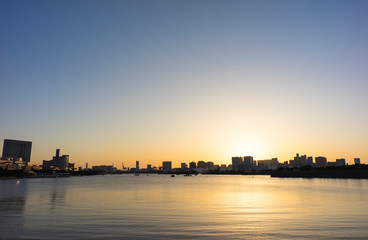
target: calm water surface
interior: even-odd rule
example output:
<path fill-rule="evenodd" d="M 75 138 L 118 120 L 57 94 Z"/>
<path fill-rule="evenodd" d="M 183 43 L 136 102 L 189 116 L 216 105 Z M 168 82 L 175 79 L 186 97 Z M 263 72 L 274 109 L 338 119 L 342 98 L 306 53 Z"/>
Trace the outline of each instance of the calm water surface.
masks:
<path fill-rule="evenodd" d="M 291 179 L 271 178 L 267 176 L 213 176 L 201 175 L 189 177 L 177 176 L 173 178 L 168 175 L 149 175 L 141 174 L 140 176 L 128 175 L 77 177 L 53 179 L 40 179 L 0 180 L 0 239 L 7 239 L 368 239 L 368 180 L 316 179 Z"/>

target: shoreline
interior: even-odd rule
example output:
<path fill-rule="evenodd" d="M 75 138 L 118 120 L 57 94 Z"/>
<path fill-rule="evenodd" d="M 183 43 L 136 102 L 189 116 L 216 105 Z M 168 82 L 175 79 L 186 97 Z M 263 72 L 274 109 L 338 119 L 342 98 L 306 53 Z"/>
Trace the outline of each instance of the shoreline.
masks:
<path fill-rule="evenodd" d="M 217 174 L 209 173 L 211 174 L 206 173 L 201 175 L 220 175 L 224 176 L 228 175 L 229 176 L 239 175 L 248 176 L 269 176 L 272 178 L 301 178 L 310 179 L 314 178 L 323 179 L 359 179 L 361 180 L 368 179 L 367 175 L 362 176 L 360 175 L 351 176 L 353 175 L 330 175 L 326 174 L 320 175 L 314 174 L 292 173 L 282 174 L 278 173 L 266 174 L 233 174 L 235 173 L 229 174 Z M 1 180 L 22 179 L 30 179 L 35 178 L 33 179 L 52 178 L 62 178 L 79 177 L 90 176 L 113 175 L 122 175 L 120 174 L 98 174 L 94 175 L 79 175 L 57 176 L 52 175 L 38 176 L 1 176 L 0 178 L 0 182 Z M 176 174 L 179 175 L 184 175 L 182 174 Z M 130 173 L 133 174 L 135 173 Z"/>

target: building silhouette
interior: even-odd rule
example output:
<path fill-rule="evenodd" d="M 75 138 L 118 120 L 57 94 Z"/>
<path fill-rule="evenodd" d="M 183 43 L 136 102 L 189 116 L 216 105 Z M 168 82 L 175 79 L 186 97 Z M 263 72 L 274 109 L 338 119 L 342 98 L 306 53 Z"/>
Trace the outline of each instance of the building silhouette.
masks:
<path fill-rule="evenodd" d="M 301 157 L 300 155 L 299 166 L 306 166 L 307 164 L 307 156 L 306 155 L 302 155 Z"/>
<path fill-rule="evenodd" d="M 136 161 L 136 170 L 139 170 L 139 161 Z"/>
<path fill-rule="evenodd" d="M 336 166 L 342 166 L 346 165 L 346 160 L 343 158 L 339 159 L 336 159 Z"/>
<path fill-rule="evenodd" d="M 241 157 L 232 157 L 232 167 L 233 171 L 239 171 L 243 170 L 243 158 Z"/>
<path fill-rule="evenodd" d="M 48 161 L 46 160 L 43 161 L 43 169 L 47 169 L 64 170 L 64 171 L 69 170 L 74 170 L 74 163 L 69 163 L 69 155 L 60 155 L 60 149 L 56 149 L 56 154 L 53 158 L 53 159 Z"/>
<path fill-rule="evenodd" d="M 92 171 L 99 171 L 103 173 L 111 173 L 116 171 L 117 169 L 112 165 L 100 165 L 98 166 L 92 166 Z"/>
<path fill-rule="evenodd" d="M 319 167 L 326 167 L 327 165 L 327 161 L 326 157 L 318 156 L 320 157 L 315 157 L 316 166 Z"/>
<path fill-rule="evenodd" d="M 258 167 L 259 169 L 263 170 L 267 169 L 270 170 L 274 170 L 278 169 L 278 165 L 279 163 L 277 158 L 273 158 L 269 160 L 259 160 L 257 161 Z"/>
<path fill-rule="evenodd" d="M 360 159 L 361 158 L 354 158 L 354 162 L 356 166 L 357 165 L 361 164 Z"/>
<path fill-rule="evenodd" d="M 2 159 L 22 160 L 22 161 L 26 162 L 30 162 L 32 142 L 27 141 L 4 139 L 3 150 L 2 155 Z"/>
<path fill-rule="evenodd" d="M 208 164 L 206 162 L 202 161 L 198 161 L 197 166 L 197 168 L 201 168 L 206 169 L 208 168 Z"/>
<path fill-rule="evenodd" d="M 214 169 L 215 167 L 214 162 L 209 162 L 211 161 L 207 162 L 207 168 L 210 169 Z"/>
<path fill-rule="evenodd" d="M 189 163 L 189 168 L 192 169 L 196 168 L 197 167 L 195 162 L 193 161 Z"/>
<path fill-rule="evenodd" d="M 244 156 L 243 161 L 244 159 L 243 166 L 244 164 L 244 169 L 247 170 L 251 170 L 254 166 L 254 161 L 252 156 Z"/>
<path fill-rule="evenodd" d="M 294 167 L 300 167 L 300 157 L 298 152 L 296 155 L 297 156 L 295 156 L 293 161 L 291 165 Z"/>
<path fill-rule="evenodd" d="M 312 166 L 313 166 L 313 157 L 311 156 L 307 158 L 307 165 Z"/>
<path fill-rule="evenodd" d="M 172 168 L 172 162 L 170 161 L 163 161 L 163 165 L 162 163 L 163 167 L 163 171 L 166 172 L 170 171 Z"/>

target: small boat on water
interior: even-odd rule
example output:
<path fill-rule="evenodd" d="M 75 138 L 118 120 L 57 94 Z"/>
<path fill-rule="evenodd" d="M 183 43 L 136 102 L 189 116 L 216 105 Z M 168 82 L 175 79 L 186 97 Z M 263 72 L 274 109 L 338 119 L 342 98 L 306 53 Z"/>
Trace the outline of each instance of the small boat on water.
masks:
<path fill-rule="evenodd" d="M 135 176 L 139 176 L 139 173 L 135 173 Z"/>
<path fill-rule="evenodd" d="M 172 173 L 171 177 L 175 177 L 174 173 L 173 175 Z"/>
<path fill-rule="evenodd" d="M 185 174 L 184 177 L 189 176 L 191 176 L 191 174 L 187 173 L 189 174 Z"/>

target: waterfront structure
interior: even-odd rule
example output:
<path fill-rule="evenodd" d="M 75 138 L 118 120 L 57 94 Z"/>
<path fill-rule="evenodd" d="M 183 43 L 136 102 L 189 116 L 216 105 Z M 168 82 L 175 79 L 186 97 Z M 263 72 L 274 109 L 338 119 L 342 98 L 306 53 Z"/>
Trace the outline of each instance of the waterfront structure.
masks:
<path fill-rule="evenodd" d="M 313 156 L 312 158 L 311 156 L 307 158 L 307 160 L 306 165 L 313 166 Z"/>
<path fill-rule="evenodd" d="M 243 159 L 244 160 L 243 163 L 245 170 L 251 170 L 254 166 L 254 161 L 252 156 L 244 156 Z"/>
<path fill-rule="evenodd" d="M 92 166 L 92 171 L 100 171 L 102 173 L 111 173 L 117 171 L 117 169 L 112 165 L 100 165 L 98 166 Z"/>
<path fill-rule="evenodd" d="M 232 167 L 233 171 L 239 171 L 243 170 L 243 158 L 241 157 L 232 157 Z"/>
<path fill-rule="evenodd" d="M 219 170 L 221 172 L 226 172 L 228 170 L 226 164 L 221 164 Z"/>
<path fill-rule="evenodd" d="M 193 161 L 189 163 L 189 168 L 192 169 L 196 168 L 197 167 L 195 162 Z"/>
<path fill-rule="evenodd" d="M 356 166 L 357 165 L 361 164 L 360 159 L 361 158 L 354 158 L 354 162 Z"/>
<path fill-rule="evenodd" d="M 336 166 L 345 166 L 346 164 L 346 162 L 344 158 L 340 158 L 342 159 L 336 159 Z"/>
<path fill-rule="evenodd" d="M 207 162 L 207 168 L 210 169 L 214 169 L 215 167 L 214 162 Z"/>
<path fill-rule="evenodd" d="M 25 167 L 26 166 L 26 162 L 21 161 L 17 160 L 3 159 L 4 160 L 0 160 L 0 167 L 1 169 L 10 170 L 19 170 Z"/>
<path fill-rule="evenodd" d="M 170 161 L 163 161 L 162 167 L 163 165 L 163 171 L 166 172 L 170 171 L 172 168 L 172 162 Z"/>
<path fill-rule="evenodd" d="M 285 168 L 289 167 L 288 161 L 285 161 L 282 163 L 279 162 L 278 167 L 279 165 L 279 169 L 280 167 Z"/>
<path fill-rule="evenodd" d="M 290 161 L 290 165 L 294 167 L 299 167 L 300 165 L 300 157 L 298 152 L 296 155 L 297 156 L 295 156 L 293 161 Z"/>
<path fill-rule="evenodd" d="M 335 162 L 327 162 L 327 167 L 336 167 L 337 165 L 337 163 Z"/>
<path fill-rule="evenodd" d="M 64 170 L 64 171 L 69 170 L 74 170 L 74 163 L 69 163 L 69 155 L 60 155 L 60 149 L 56 149 L 56 154 L 53 158 L 52 160 L 46 161 L 48 160 L 43 160 L 43 164 L 42 165 L 43 169 L 47 169 Z"/>
<path fill-rule="evenodd" d="M 40 170 L 40 168 L 39 163 L 35 162 L 29 162 L 25 163 L 25 165 L 24 170 L 27 171 Z"/>
<path fill-rule="evenodd" d="M 257 161 L 258 165 L 258 168 L 261 170 L 274 170 L 278 169 L 278 165 L 279 163 L 277 158 L 273 158 L 269 160 L 259 160 Z"/>
<path fill-rule="evenodd" d="M 10 160 L 14 160 L 26 162 L 30 162 L 32 142 L 28 141 L 14 140 L 8 139 L 4 139 L 3 150 L 2 155 L 2 159 L 6 160 L 6 159 Z"/>
<path fill-rule="evenodd" d="M 208 164 L 206 162 L 202 161 L 198 161 L 197 166 L 197 168 L 201 168 L 206 169 L 208 168 Z"/>
<path fill-rule="evenodd" d="M 320 157 L 315 157 L 316 167 L 326 167 L 327 165 L 327 161 L 326 157 L 318 156 Z"/>
<path fill-rule="evenodd" d="M 300 159 L 299 166 L 306 166 L 307 164 L 307 156 L 306 155 L 302 155 L 301 157 L 300 155 Z"/>

